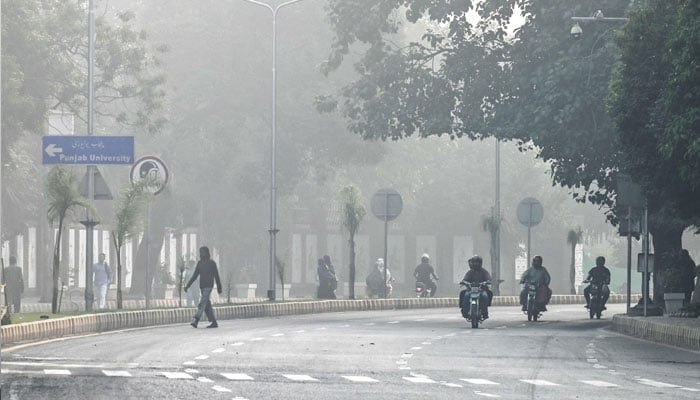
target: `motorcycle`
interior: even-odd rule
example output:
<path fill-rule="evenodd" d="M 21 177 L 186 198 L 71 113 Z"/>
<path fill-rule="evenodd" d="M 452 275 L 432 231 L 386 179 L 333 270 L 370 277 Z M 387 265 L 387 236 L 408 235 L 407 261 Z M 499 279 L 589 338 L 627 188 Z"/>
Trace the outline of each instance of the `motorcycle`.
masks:
<path fill-rule="evenodd" d="M 527 289 L 526 314 L 528 318 L 528 321 L 536 321 L 542 316 L 542 312 L 546 311 L 545 297 L 544 293 L 547 289 L 546 285 L 538 287 L 536 283 L 530 282 L 525 283 Z"/>
<path fill-rule="evenodd" d="M 589 315 L 590 319 L 596 318 L 601 319 L 602 311 L 606 309 L 603 300 L 603 293 L 604 285 L 596 282 L 588 281 L 584 281 L 584 283 L 589 283 L 590 291 L 589 311 Z"/>
<path fill-rule="evenodd" d="M 426 287 L 425 283 L 418 281 L 416 281 L 415 289 L 417 298 L 426 298 L 431 297 L 432 291 L 431 289 Z"/>
<path fill-rule="evenodd" d="M 487 290 L 490 283 L 488 281 L 477 283 L 472 283 L 461 280 L 460 285 L 465 287 L 463 296 L 461 296 L 461 304 L 460 304 L 462 316 L 471 323 L 471 327 L 475 329 L 478 328 L 479 324 L 485 320 L 483 317 L 481 310 L 481 296 L 482 292 Z"/>

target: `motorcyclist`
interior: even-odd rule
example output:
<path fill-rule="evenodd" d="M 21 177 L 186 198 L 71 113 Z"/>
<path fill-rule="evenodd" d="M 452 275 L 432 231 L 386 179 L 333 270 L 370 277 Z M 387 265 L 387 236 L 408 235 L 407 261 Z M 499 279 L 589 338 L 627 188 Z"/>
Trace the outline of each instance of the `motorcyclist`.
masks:
<path fill-rule="evenodd" d="M 605 265 L 605 259 L 602 255 L 596 258 L 596 266 L 589 271 L 588 276 L 584 282 L 586 283 L 591 282 L 600 286 L 602 293 L 602 310 L 606 309 L 605 305 L 609 297 L 610 293 L 609 287 L 611 276 L 610 270 Z M 589 283 L 584 290 L 584 296 L 586 300 L 586 308 L 590 307 L 591 286 Z"/>
<path fill-rule="evenodd" d="M 551 297 L 551 289 L 548 288 L 551 281 L 551 277 L 546 268 L 542 264 L 542 256 L 537 255 L 532 258 L 532 266 L 523 273 L 520 280 L 520 284 L 524 284 L 528 282 L 531 282 L 535 284 L 538 290 L 538 298 L 540 298 L 540 291 L 545 290 L 544 300 L 544 308 L 540 311 L 547 311 L 546 306 L 548 304 Z M 528 290 L 527 286 L 524 286 L 520 294 L 520 302 L 522 306 L 522 311 L 527 311 L 527 296 Z M 539 288 L 544 287 L 543 289 Z"/>
<path fill-rule="evenodd" d="M 437 287 L 435 283 L 431 278 L 435 277 L 434 278 L 435 280 L 439 280 L 438 276 L 436 275 L 433 266 L 429 264 L 430 259 L 428 254 L 424 253 L 421 258 L 421 263 L 415 268 L 414 275 L 415 279 L 419 282 L 425 284 L 426 289 L 430 289 L 431 297 L 434 297 L 436 292 Z"/>
<path fill-rule="evenodd" d="M 475 255 L 468 260 L 469 269 L 466 273 L 462 281 L 472 284 L 479 284 L 483 282 L 490 282 L 492 278 L 489 272 L 483 268 L 483 258 L 477 255 Z M 493 293 L 487 288 L 481 292 L 480 306 L 483 320 L 488 318 L 488 306 L 490 306 Z M 465 300 L 467 290 L 462 290 L 460 293 L 460 305 L 462 305 Z"/>
<path fill-rule="evenodd" d="M 374 296 L 380 297 L 385 295 L 384 289 L 382 287 L 382 282 L 384 282 L 384 286 L 386 289 L 386 297 L 390 297 L 393 290 L 391 283 L 394 279 L 392 278 L 390 270 L 385 265 L 383 258 L 378 258 L 374 265 L 371 269 L 366 279 L 366 286 L 367 296 L 371 298 Z M 386 271 L 386 281 L 384 280 L 385 276 L 385 269 Z"/>

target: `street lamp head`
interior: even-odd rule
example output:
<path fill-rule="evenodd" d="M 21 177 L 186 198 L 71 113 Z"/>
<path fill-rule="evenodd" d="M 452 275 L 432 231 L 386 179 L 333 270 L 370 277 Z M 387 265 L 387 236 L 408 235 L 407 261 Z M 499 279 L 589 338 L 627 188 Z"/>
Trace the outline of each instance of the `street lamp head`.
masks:
<path fill-rule="evenodd" d="M 578 39 L 581 37 L 582 33 L 582 29 L 578 23 L 575 23 L 572 27 L 570 31 L 570 34 L 573 39 Z"/>

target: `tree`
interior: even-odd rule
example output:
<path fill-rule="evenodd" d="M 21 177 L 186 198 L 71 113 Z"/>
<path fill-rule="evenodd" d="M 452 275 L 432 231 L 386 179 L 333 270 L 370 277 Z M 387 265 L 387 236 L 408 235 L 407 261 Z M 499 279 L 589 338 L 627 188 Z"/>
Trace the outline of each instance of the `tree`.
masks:
<path fill-rule="evenodd" d="M 575 264 L 576 258 L 576 248 L 583 238 L 583 234 L 581 229 L 579 226 L 578 228 L 569 230 L 567 234 L 567 242 L 570 246 L 571 251 L 570 274 L 570 294 L 576 294 L 575 278 L 576 274 L 576 268 Z"/>
<path fill-rule="evenodd" d="M 64 226 L 67 217 L 78 207 L 88 208 L 91 212 L 95 213 L 94 208 L 90 202 L 78 192 L 78 180 L 70 169 L 61 166 L 57 166 L 52 168 L 47 176 L 45 186 L 48 203 L 48 219 L 51 224 L 57 221 L 58 225 L 53 254 L 52 283 L 53 281 L 52 300 L 52 313 L 57 313 L 58 287 L 59 273 L 61 254 L 61 239 Z"/>
<path fill-rule="evenodd" d="M 346 186 L 340 192 L 340 196 L 342 220 L 342 225 L 348 231 L 349 235 L 350 260 L 349 261 L 349 299 L 355 299 L 354 287 L 356 272 L 356 265 L 355 236 L 359 228 L 360 224 L 366 213 L 364 206 L 360 202 L 360 192 L 355 186 Z"/>
<path fill-rule="evenodd" d="M 649 205 L 650 225 L 657 257 L 656 273 L 668 263 L 662 254 L 680 251 L 682 231 L 698 221 L 697 185 L 683 181 L 694 164 L 695 135 L 689 134 L 697 125 L 693 106 L 697 99 L 684 96 L 685 88 L 694 84 L 693 50 L 696 22 L 691 20 L 697 11 L 686 9 L 696 5 L 689 1 L 657 2 L 635 2 L 626 27 L 604 23 L 587 24 L 585 33 L 577 42 L 569 39 L 569 17 L 587 15 L 602 7 L 608 15 L 624 16 L 632 2 L 579 1 L 575 3 L 552 0 L 527 0 L 468 2 L 378 1 L 369 6 L 363 1 L 334 1 L 330 2 L 329 15 L 336 34 L 327 70 L 335 69 L 357 41 L 365 46 L 360 62 L 356 63 L 359 78 L 339 92 L 341 100 L 332 99 L 347 119 L 350 129 L 365 138 L 398 139 L 413 135 L 479 138 L 492 135 L 515 142 L 550 164 L 553 183 L 569 189 L 576 200 L 601 205 L 612 223 L 617 223 L 616 186 L 618 172 L 627 172 L 642 186 Z M 628 78 L 627 84 L 610 85 L 610 75 L 622 48 L 621 64 L 628 67 L 615 74 Z M 628 106 L 628 127 L 621 125 L 616 99 Z M 509 38 L 507 27 L 519 15 L 523 22 Z M 658 141 L 658 130 L 670 125 L 668 140 Z M 680 110 L 679 118 L 670 119 L 658 110 Z M 655 105 L 660 93 L 670 94 L 662 109 Z M 396 32 L 412 32 L 409 25 L 423 34 L 404 38 Z M 604 103 L 610 89 L 613 100 L 610 114 Z M 624 29 L 619 48 L 614 40 L 614 32 Z M 666 93 L 663 84 L 670 76 L 675 78 Z M 677 20 L 683 9 L 691 16 Z M 467 11 L 473 11 L 480 19 L 470 19 Z M 666 157 L 663 152 L 677 154 L 675 158 Z M 666 40 L 672 30 L 675 39 Z"/>
<path fill-rule="evenodd" d="M 152 179 L 143 179 L 132 185 L 128 185 L 122 191 L 116 203 L 115 208 L 112 235 L 113 243 L 115 247 L 117 260 L 117 308 L 122 309 L 122 273 L 121 250 L 128 239 L 138 232 L 142 221 L 141 217 L 143 207 L 150 199 L 153 196 L 149 190 L 155 183 Z"/>
<path fill-rule="evenodd" d="M 696 2 L 676 0 L 664 2 L 641 2 L 632 8 L 629 15 L 630 19 L 618 37 L 621 55 L 610 84 L 609 108 L 619 135 L 621 147 L 625 150 L 624 165 L 634 180 L 639 183 L 646 198 L 649 211 L 649 229 L 653 236 L 656 259 L 654 266 L 654 298 L 659 298 L 663 291 L 663 286 L 657 279 L 665 269 L 673 266 L 673 258 L 682 248 L 681 236 L 684 230 L 700 221 L 700 206 L 696 200 L 700 194 L 700 188 L 690 172 L 698 160 L 693 144 L 697 136 L 699 100 L 686 95 L 693 85 L 699 85 L 696 61 L 688 58 L 696 46 L 692 41 L 700 27 L 698 21 L 691 19 L 698 15 Z"/>

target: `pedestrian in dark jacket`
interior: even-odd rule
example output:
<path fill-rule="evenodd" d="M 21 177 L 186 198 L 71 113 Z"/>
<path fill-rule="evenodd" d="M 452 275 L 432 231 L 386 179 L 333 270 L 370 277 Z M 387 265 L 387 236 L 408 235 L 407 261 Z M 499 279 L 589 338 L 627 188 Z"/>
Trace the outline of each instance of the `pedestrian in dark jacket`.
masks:
<path fill-rule="evenodd" d="M 694 261 L 691 257 L 687 249 L 681 249 L 681 257 L 680 266 L 682 277 L 682 289 L 685 295 L 685 303 L 690 303 L 692 295 L 695 288 L 696 266 Z"/>
<path fill-rule="evenodd" d="M 211 323 L 206 328 L 217 328 L 218 326 L 210 300 L 210 297 L 215 281 L 218 293 L 222 294 L 222 287 L 216 263 L 211 259 L 208 247 L 204 246 L 199 249 L 200 255 L 200 259 L 197 264 L 194 273 L 185 287 L 185 293 L 195 280 L 199 277 L 201 296 L 196 313 L 191 324 L 196 329 L 203 312 Z"/>
<path fill-rule="evenodd" d="M 16 256 L 10 256 L 10 265 L 4 269 L 4 277 L 6 286 L 5 290 L 7 294 L 8 306 L 13 304 L 14 308 L 13 313 L 21 313 L 21 298 L 24 288 L 23 276 L 21 267 L 17 266 Z"/>

